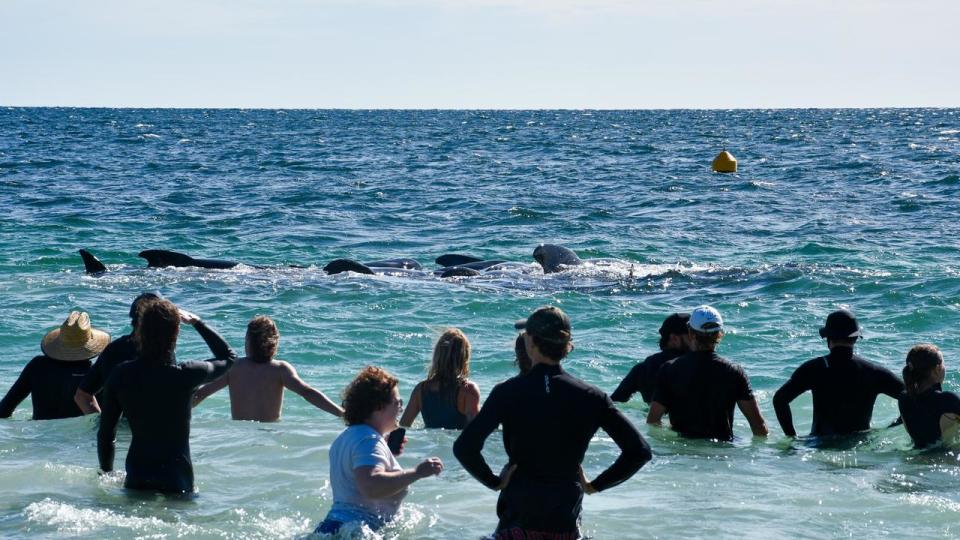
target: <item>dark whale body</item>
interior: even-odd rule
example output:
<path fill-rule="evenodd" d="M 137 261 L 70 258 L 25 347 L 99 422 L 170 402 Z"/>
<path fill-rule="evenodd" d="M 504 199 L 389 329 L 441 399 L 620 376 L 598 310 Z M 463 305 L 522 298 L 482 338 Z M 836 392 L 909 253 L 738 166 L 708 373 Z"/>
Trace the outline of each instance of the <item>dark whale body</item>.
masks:
<path fill-rule="evenodd" d="M 543 269 L 544 273 L 554 273 L 562 271 L 564 266 L 576 266 L 584 264 L 575 253 L 571 250 L 562 246 L 550 244 L 541 244 L 533 251 L 533 258 L 540 264 Z"/>
<path fill-rule="evenodd" d="M 422 266 L 416 260 L 405 258 L 399 258 L 395 259 L 381 260 L 367 263 L 363 263 L 350 259 L 337 259 L 324 266 L 323 270 L 328 274 L 333 275 L 349 271 L 361 274 L 371 275 L 379 273 L 389 272 L 391 270 L 421 270 Z"/>
<path fill-rule="evenodd" d="M 164 250 L 144 250 L 139 253 L 138 256 L 147 260 L 149 267 L 161 268 L 166 267 L 196 267 L 210 269 L 228 269 L 233 268 L 240 264 L 239 262 L 210 259 L 196 259 L 190 256 L 176 252 Z"/>

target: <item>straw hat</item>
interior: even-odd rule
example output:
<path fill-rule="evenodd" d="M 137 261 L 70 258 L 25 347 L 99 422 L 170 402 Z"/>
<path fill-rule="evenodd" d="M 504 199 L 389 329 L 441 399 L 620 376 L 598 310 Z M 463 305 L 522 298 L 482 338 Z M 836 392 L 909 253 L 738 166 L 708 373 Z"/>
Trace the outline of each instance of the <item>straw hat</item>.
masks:
<path fill-rule="evenodd" d="M 78 361 L 87 360 L 96 356 L 108 345 L 111 339 L 108 333 L 92 328 L 88 313 L 73 311 L 60 327 L 47 333 L 41 343 L 41 350 L 48 356 L 56 360 L 69 361 Z"/>

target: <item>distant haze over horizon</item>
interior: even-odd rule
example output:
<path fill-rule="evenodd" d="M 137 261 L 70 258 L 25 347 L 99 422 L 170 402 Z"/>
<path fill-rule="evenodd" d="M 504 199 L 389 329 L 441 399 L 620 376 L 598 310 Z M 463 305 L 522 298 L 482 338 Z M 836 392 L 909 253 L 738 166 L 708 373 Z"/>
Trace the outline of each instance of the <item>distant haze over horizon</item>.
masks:
<path fill-rule="evenodd" d="M 109 0 L 75 3 L 59 0 L 8 0 L 0 8 L 0 106 L 70 106 L 168 108 L 365 109 L 709 109 L 960 107 L 960 50 L 954 26 L 960 18 L 960 1 L 924 0 L 911 3 L 876 0 L 770 2 L 754 0 L 660 2 L 616 0 L 352 0 L 291 0 L 280 3 L 214 0 L 131 3 Z"/>

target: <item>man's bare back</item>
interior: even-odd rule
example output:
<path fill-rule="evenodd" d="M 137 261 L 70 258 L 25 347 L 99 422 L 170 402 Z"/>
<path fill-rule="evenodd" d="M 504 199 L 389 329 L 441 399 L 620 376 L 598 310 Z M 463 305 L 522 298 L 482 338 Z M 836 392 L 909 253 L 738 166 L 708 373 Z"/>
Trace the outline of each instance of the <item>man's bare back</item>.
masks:
<path fill-rule="evenodd" d="M 250 420 L 264 422 L 273 422 L 281 419 L 284 388 L 292 390 L 317 407 L 336 416 L 342 416 L 342 409 L 334 403 L 322 393 L 308 385 L 301 379 L 291 364 L 281 360 L 272 360 L 268 362 L 256 362 L 245 357 L 237 361 L 232 369 L 219 379 L 198 389 L 194 394 L 193 406 L 199 404 L 202 400 L 225 387 L 229 386 L 232 418 L 236 420 Z"/>

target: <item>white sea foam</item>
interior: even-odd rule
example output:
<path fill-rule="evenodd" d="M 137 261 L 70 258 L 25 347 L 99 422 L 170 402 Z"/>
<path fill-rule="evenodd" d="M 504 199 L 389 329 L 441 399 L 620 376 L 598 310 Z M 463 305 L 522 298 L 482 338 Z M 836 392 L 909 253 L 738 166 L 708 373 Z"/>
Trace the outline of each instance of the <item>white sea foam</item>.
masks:
<path fill-rule="evenodd" d="M 194 535 L 200 532 L 200 527 L 180 522 L 168 523 L 156 517 L 142 517 L 124 515 L 105 509 L 80 508 L 70 504 L 47 498 L 40 501 L 29 504 L 23 512 L 28 521 L 54 527 L 61 533 L 79 534 L 118 528 L 139 532 L 156 532 L 163 529 L 177 536 Z"/>

